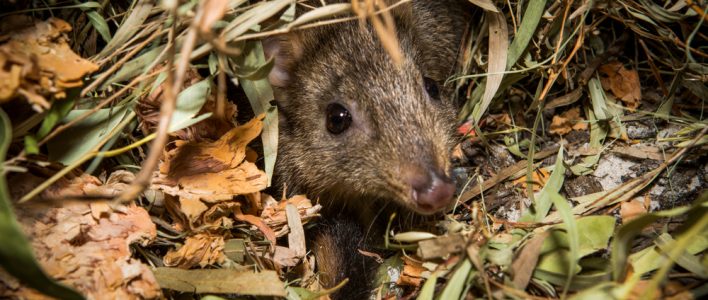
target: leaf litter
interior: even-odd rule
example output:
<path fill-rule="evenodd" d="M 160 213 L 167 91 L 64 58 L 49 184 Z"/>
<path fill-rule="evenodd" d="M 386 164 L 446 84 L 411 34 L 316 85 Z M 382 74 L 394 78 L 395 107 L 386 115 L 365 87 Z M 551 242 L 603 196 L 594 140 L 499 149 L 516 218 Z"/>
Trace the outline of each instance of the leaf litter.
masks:
<path fill-rule="evenodd" d="M 83 84 L 82 80 L 84 76 L 98 70 L 98 66 L 93 63 L 78 56 L 71 48 L 68 42 L 67 33 L 71 32 L 72 28 L 66 21 L 54 18 L 41 22 L 28 16 L 18 15 L 13 15 L 0 20 L 0 40 L 4 41 L 0 49 L 0 63 L 3 67 L 0 71 L 0 102 L 5 102 L 17 97 L 22 97 L 31 104 L 34 109 L 40 112 L 50 108 L 50 98 L 62 99 L 67 97 L 66 90 L 70 88 L 79 87 Z"/>
<path fill-rule="evenodd" d="M 393 5 L 372 2 L 329 5 L 298 18 L 292 15 L 294 1 L 207 1 L 201 4 L 156 5 L 148 1 L 97 3 L 93 6 L 53 8 L 53 16 L 37 10 L 32 18 L 16 13 L 5 16 L 0 24 L 0 100 L 3 111 L 11 111 L 12 131 L 3 172 L 10 186 L 7 198 L 29 203 L 13 205 L 38 262 L 50 276 L 90 297 L 146 298 L 173 297 L 176 293 L 268 295 L 300 300 L 324 297 L 337 288 L 318 285 L 317 263 L 305 243 L 321 207 L 302 194 L 278 200 L 267 193 L 277 149 L 277 108 L 271 105 L 272 91 L 263 77 L 269 65 L 256 38 L 318 25 L 318 20 L 356 15 L 373 23 L 393 57 L 400 56 L 393 26 L 380 11 Z M 700 1 L 667 1 L 664 6 L 648 1 L 530 1 L 528 5 L 487 0 L 470 2 L 478 7 L 461 50 L 459 76 L 451 79 L 463 104 L 458 132 L 466 137 L 454 148 L 459 186 L 459 203 L 438 225 L 447 233 L 391 232 L 398 247 L 383 255 L 359 251 L 378 258 L 386 270 L 378 298 L 415 297 L 422 299 L 476 297 L 616 298 L 705 297 L 707 233 L 705 206 L 706 141 L 705 103 L 706 37 L 700 30 L 706 12 Z M 136 186 L 133 173 L 154 151 L 159 154 L 146 191 L 128 204 L 110 201 Z M 0 276 L 0 294 L 7 296 L 36 298 L 51 291 L 34 282 L 19 283 L 7 271 Z M 161 104 L 173 96 L 172 124 L 167 131 L 160 131 L 160 119 L 167 115 Z M 145 143 L 166 136 L 165 146 L 153 150 Z M 43 111 L 56 114 L 61 121 L 42 121 Z M 13 10 L 37 9 L 28 4 L 14 4 Z M 75 92 L 84 82 L 94 81 L 79 94 Z M 240 115 L 248 110 L 247 101 L 257 116 Z M 167 51 L 179 43 L 178 56 Z M 25 30 L 7 30 L 21 23 Z M 87 124 L 105 124 L 100 131 Z"/>

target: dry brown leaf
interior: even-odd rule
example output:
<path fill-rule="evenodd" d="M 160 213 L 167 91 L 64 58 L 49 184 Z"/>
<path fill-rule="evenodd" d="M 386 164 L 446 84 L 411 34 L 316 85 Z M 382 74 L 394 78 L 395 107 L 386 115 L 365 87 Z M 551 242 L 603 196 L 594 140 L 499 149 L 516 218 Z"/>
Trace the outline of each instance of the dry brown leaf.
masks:
<path fill-rule="evenodd" d="M 212 112 L 212 116 L 198 123 L 183 129 L 170 133 L 170 135 L 184 141 L 209 141 L 218 139 L 236 126 L 232 121 L 237 111 L 236 105 L 227 100 L 223 113 L 223 118 L 217 118 L 216 107 L 216 98 L 213 94 L 215 92 L 212 88 L 212 94 L 207 96 L 206 101 L 197 115 L 201 115 Z M 167 85 L 163 83 L 147 96 L 140 99 L 138 102 L 135 110 L 142 122 L 140 124 L 142 130 L 146 135 L 156 131 L 160 116 L 160 108 L 163 97 L 163 90 Z M 183 86 L 186 88 L 203 80 L 196 70 L 192 69 L 188 69 L 184 77 Z"/>
<path fill-rule="evenodd" d="M 231 200 L 234 196 L 258 192 L 266 187 L 267 178 L 264 172 L 256 167 L 254 163 L 245 161 L 246 153 L 246 145 L 258 136 L 262 128 L 263 114 L 249 122 L 231 130 L 218 140 L 214 142 L 194 142 L 176 141 L 176 148 L 167 152 L 153 181 L 153 188 L 160 189 L 170 195 L 210 202 L 215 202 Z"/>
<path fill-rule="evenodd" d="M 277 237 L 281 237 L 289 233 L 289 228 L 284 226 L 287 224 L 286 207 L 289 203 L 295 206 L 299 212 L 302 223 L 305 224 L 317 216 L 322 206 L 318 204 L 313 206 L 310 200 L 303 195 L 296 195 L 288 199 L 278 202 L 268 195 L 263 194 L 264 208 L 260 215 L 262 219 L 269 227 L 275 229 Z"/>
<path fill-rule="evenodd" d="M 300 258 L 296 252 L 291 249 L 287 247 L 279 246 L 275 245 L 275 250 L 273 254 L 266 254 L 266 258 L 270 259 L 276 264 L 281 267 L 293 267 L 297 266 L 300 261 Z"/>
<path fill-rule="evenodd" d="M 200 233 L 193 236 L 187 237 L 183 246 L 178 249 L 169 251 L 163 258 L 165 266 L 182 268 L 187 269 L 197 266 L 203 267 L 223 263 L 226 258 L 223 251 L 225 243 L 223 235 L 215 235 L 208 233 Z"/>
<path fill-rule="evenodd" d="M 532 173 L 533 190 L 536 192 L 540 191 L 543 187 L 548 179 L 550 175 L 548 171 L 544 168 L 540 168 Z M 528 182 L 526 175 L 525 175 L 513 181 L 514 184 L 521 186 L 523 191 L 525 191 Z"/>
<path fill-rule="evenodd" d="M 419 248 L 418 246 L 417 255 L 423 259 L 427 259 L 449 257 L 449 255 L 461 252 L 464 249 L 467 242 L 463 236 L 459 234 L 452 234 L 435 237 L 437 238 L 425 240 L 418 242 Z"/>
<path fill-rule="evenodd" d="M 549 235 L 547 231 L 545 231 L 537 234 L 527 242 L 525 246 L 520 251 L 516 258 L 512 261 L 511 269 L 513 281 L 513 286 L 521 290 L 525 289 L 529 282 L 538 261 L 542 246 L 544 241 Z"/>
<path fill-rule="evenodd" d="M 299 212 L 297 208 L 292 204 L 288 204 L 286 207 L 286 213 L 288 221 L 288 227 L 290 228 L 290 232 L 288 235 L 288 244 L 289 248 L 293 250 L 299 258 L 304 258 L 307 250 L 306 247 L 305 233 Z"/>
<path fill-rule="evenodd" d="M 587 123 L 583 122 L 584 121 L 580 116 L 580 112 L 579 107 L 574 107 L 559 115 L 554 116 L 551 123 L 549 131 L 553 134 L 563 135 L 567 134 L 573 130 L 579 131 L 587 129 Z"/>
<path fill-rule="evenodd" d="M 199 220 L 202 215 L 208 208 L 201 200 L 193 198 L 183 197 L 179 197 L 179 206 L 181 211 L 187 218 L 189 222 L 190 227 L 198 220 Z"/>
<path fill-rule="evenodd" d="M 275 232 L 264 222 L 264 220 L 259 217 L 252 215 L 247 215 L 242 213 L 239 206 L 235 206 L 235 216 L 237 220 L 249 223 L 253 225 L 260 230 L 271 244 L 273 250 L 277 239 Z"/>
<path fill-rule="evenodd" d="M 638 300 L 640 299 L 645 300 L 647 299 L 644 295 L 647 291 L 648 287 L 651 285 L 649 280 L 639 280 L 633 287 L 626 299 L 631 300 Z M 664 299 L 663 294 L 661 289 L 657 288 L 654 292 L 654 297 L 649 299 Z"/>
<path fill-rule="evenodd" d="M 71 26 L 61 19 L 51 18 L 43 22 L 28 16 L 16 15 L 11 15 L 0 21 L 3 25 L 0 40 L 7 41 L 0 46 L 0 74 L 0 102 L 5 102 L 19 96 L 24 97 L 36 110 L 41 111 L 50 107 L 49 101 L 44 97 L 62 98 L 66 96 L 65 89 L 83 85 L 82 77 L 97 70 L 98 66 L 89 61 L 85 60 L 71 50 L 66 33 L 71 32 Z"/>
<path fill-rule="evenodd" d="M 403 269 L 397 282 L 398 285 L 420 286 L 423 280 L 423 272 L 427 271 L 423 266 L 421 262 L 417 261 L 405 256 L 402 256 L 403 264 Z"/>
<path fill-rule="evenodd" d="M 161 297 L 161 291 L 150 269 L 131 256 L 130 244 L 137 243 L 145 245 L 156 237 L 156 229 L 147 212 L 141 207 L 130 205 L 119 212 L 111 210 L 106 212 L 104 204 L 64 201 L 61 207 L 49 208 L 44 205 L 27 205 L 17 211 L 19 220 L 30 238 L 38 261 L 47 273 L 61 282 L 75 288 L 90 299 L 152 299 Z M 36 291 L 17 285 L 17 289 L 13 291 L 13 297 L 37 299 Z M 83 177 L 76 177 L 72 187 L 78 186 L 77 181 Z M 55 184 L 54 190 L 61 188 Z"/>
<path fill-rule="evenodd" d="M 233 202 L 223 202 L 213 205 L 203 214 L 201 224 L 208 225 L 217 228 L 229 228 L 233 227 L 235 216 L 237 212 L 236 207 L 240 206 L 240 203 L 231 201 Z"/>
<path fill-rule="evenodd" d="M 626 69 L 622 63 L 618 61 L 613 61 L 600 67 L 599 72 L 604 75 L 601 79 L 602 86 L 605 90 L 609 90 L 618 98 L 625 103 L 626 106 L 631 109 L 635 109 L 639 106 L 641 98 L 641 86 L 638 73 L 636 70 L 632 70 Z"/>
<path fill-rule="evenodd" d="M 630 201 L 622 202 L 620 208 L 620 214 L 623 224 L 643 214 L 647 213 L 647 209 L 644 205 L 643 201 L 632 200 Z"/>
<path fill-rule="evenodd" d="M 229 0 L 208 0 L 203 3 L 203 8 L 199 11 L 203 12 L 203 14 L 198 25 L 199 30 L 204 33 L 210 33 L 214 23 L 222 19 L 225 13 L 228 8 Z"/>
<path fill-rule="evenodd" d="M 613 147 L 612 152 L 623 156 L 627 156 L 631 158 L 644 159 L 650 159 L 659 161 L 663 161 L 667 157 L 671 157 L 672 153 L 660 148 L 656 146 L 647 145 L 643 144 L 636 144 L 638 145 L 624 146 L 617 146 Z"/>
<path fill-rule="evenodd" d="M 185 270 L 174 268 L 156 268 L 155 274 L 161 285 L 165 288 L 191 294 L 231 294 L 261 296 L 275 296 L 269 298 L 283 298 L 286 296 L 285 285 L 280 279 L 277 272 L 270 270 L 262 270 L 258 272 L 254 272 L 249 270 L 227 269 Z"/>

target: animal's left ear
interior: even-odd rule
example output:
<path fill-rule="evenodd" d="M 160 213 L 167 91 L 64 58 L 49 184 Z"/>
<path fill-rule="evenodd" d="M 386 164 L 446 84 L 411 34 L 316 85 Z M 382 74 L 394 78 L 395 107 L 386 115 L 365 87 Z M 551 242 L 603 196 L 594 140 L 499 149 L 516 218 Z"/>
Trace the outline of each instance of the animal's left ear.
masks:
<path fill-rule="evenodd" d="M 262 41 L 265 55 L 268 58 L 274 58 L 274 64 L 273 68 L 269 74 L 268 78 L 271 85 L 278 88 L 284 88 L 288 86 L 292 78 L 292 73 L 297 62 L 302 57 L 302 49 L 301 40 L 296 33 L 291 33 L 289 34 L 279 35 L 266 38 Z"/>

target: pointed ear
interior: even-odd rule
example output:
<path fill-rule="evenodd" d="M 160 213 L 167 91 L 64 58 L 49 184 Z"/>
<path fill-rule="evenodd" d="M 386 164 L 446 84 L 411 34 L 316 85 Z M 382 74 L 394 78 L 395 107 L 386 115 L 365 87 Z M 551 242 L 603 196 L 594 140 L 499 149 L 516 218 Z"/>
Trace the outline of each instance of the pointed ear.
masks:
<path fill-rule="evenodd" d="M 292 77 L 292 73 L 297 62 L 302 57 L 302 47 L 301 38 L 295 33 L 273 36 L 266 38 L 262 41 L 265 57 L 274 59 L 274 66 L 268 76 L 269 81 L 272 86 L 279 88 L 284 88 L 290 85 Z"/>

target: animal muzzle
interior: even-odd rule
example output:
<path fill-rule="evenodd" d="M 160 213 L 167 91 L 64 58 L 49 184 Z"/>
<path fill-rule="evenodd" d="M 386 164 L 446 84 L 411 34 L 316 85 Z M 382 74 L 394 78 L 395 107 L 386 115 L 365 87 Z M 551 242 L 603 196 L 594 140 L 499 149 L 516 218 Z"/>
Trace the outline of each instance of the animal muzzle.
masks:
<path fill-rule="evenodd" d="M 429 169 L 414 165 L 408 165 L 402 169 L 402 180 L 409 186 L 411 203 L 410 203 L 417 212 L 421 214 L 432 214 L 441 211 L 451 204 L 455 190 L 455 185 L 452 179 L 447 176 L 442 172 L 430 171 Z"/>

